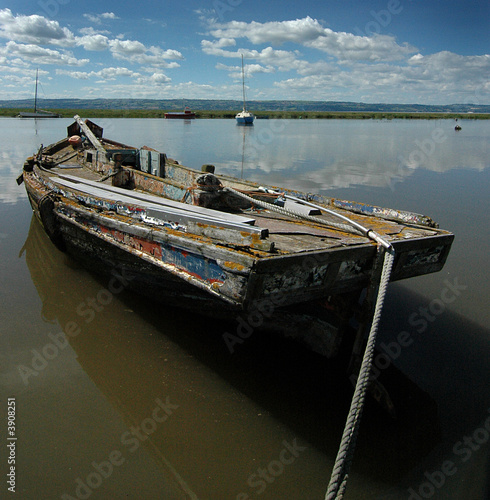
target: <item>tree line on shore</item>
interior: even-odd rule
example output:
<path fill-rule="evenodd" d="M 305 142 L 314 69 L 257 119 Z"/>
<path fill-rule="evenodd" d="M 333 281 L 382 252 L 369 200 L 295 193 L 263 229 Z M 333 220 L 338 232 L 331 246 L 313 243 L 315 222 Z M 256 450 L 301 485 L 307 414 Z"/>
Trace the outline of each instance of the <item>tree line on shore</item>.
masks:
<path fill-rule="evenodd" d="M 423 112 L 396 112 L 374 111 L 309 111 L 276 110 L 272 111 L 260 111 L 254 112 L 257 119 L 385 119 L 389 120 L 394 119 L 490 119 L 490 114 L 485 113 Z M 164 118 L 165 113 L 173 110 L 154 109 L 50 109 L 50 111 L 58 114 L 62 117 L 72 118 L 76 113 L 88 118 Z M 215 119 L 234 119 L 237 111 L 233 110 L 195 110 L 196 118 Z M 0 116 L 7 117 L 17 117 L 21 111 L 33 111 L 28 108 L 0 108 Z"/>

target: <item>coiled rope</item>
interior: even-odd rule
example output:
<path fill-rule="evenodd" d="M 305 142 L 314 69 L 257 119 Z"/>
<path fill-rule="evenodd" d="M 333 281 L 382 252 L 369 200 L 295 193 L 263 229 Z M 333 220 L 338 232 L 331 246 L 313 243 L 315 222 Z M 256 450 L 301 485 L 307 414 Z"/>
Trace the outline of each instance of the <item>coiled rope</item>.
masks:
<path fill-rule="evenodd" d="M 226 187 L 223 191 L 228 191 L 261 207 L 289 216 L 300 218 L 348 232 L 362 235 L 372 239 L 378 244 L 378 256 L 379 262 L 383 259 L 383 264 L 370 332 L 368 336 L 365 350 L 341 441 L 326 493 L 325 500 L 339 500 L 343 498 L 353 457 L 371 371 L 377 334 L 383 306 L 393 266 L 395 253 L 392 245 L 378 234 L 356 222 L 349 219 L 343 215 L 328 209 L 288 195 L 282 195 L 287 198 L 321 210 L 346 221 L 348 225 L 325 220 L 317 217 L 302 214 L 265 202 L 258 200 L 232 188 Z M 260 188 L 268 193 L 281 194 L 267 189 Z"/>

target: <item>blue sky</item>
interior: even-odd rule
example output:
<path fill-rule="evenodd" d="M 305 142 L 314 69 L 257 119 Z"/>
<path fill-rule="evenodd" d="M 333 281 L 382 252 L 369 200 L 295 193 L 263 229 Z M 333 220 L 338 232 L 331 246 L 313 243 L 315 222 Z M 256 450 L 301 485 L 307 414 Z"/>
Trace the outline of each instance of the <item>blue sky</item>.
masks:
<path fill-rule="evenodd" d="M 241 99 L 241 55 L 244 55 L 248 100 L 320 100 L 436 104 L 467 103 L 490 104 L 490 1 L 420 0 L 382 0 L 378 1 L 340 0 L 263 1 L 251 0 L 193 0 L 177 2 L 119 1 L 17 0 L 0 4 L 0 99 L 17 99 L 33 97 L 35 74 L 38 67 L 41 82 L 40 97 L 57 98 L 166 98 Z"/>

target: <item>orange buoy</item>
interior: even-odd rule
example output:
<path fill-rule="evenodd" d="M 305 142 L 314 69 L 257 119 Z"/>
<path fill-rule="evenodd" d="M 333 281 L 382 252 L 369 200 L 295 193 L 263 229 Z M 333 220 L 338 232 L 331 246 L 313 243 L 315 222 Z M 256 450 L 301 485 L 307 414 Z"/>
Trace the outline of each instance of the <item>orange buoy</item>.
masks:
<path fill-rule="evenodd" d="M 73 146 L 76 150 L 82 143 L 82 140 L 80 136 L 76 135 L 72 135 L 68 140 L 69 144 Z"/>

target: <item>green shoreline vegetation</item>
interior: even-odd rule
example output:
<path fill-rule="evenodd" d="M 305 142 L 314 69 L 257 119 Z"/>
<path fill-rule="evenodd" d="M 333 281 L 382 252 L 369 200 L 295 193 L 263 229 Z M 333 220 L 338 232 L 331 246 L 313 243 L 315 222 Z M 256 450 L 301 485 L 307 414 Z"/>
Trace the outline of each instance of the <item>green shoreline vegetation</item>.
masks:
<path fill-rule="evenodd" d="M 469 119 L 473 120 L 490 119 L 490 113 L 477 113 L 411 112 L 351 111 L 347 112 L 341 111 L 286 111 L 260 111 L 254 112 L 257 119 L 379 119 L 387 120 L 398 119 Z M 140 109 L 125 110 L 121 109 L 50 109 L 49 111 L 59 114 L 64 118 L 72 118 L 76 113 L 86 118 L 164 118 L 165 113 L 174 110 Z M 217 118 L 224 119 L 234 119 L 237 112 L 236 110 L 195 110 L 196 119 L 202 118 L 209 119 Z M 30 113 L 33 109 L 21 108 L 0 108 L 0 116 L 7 117 L 17 117 L 21 111 Z"/>

